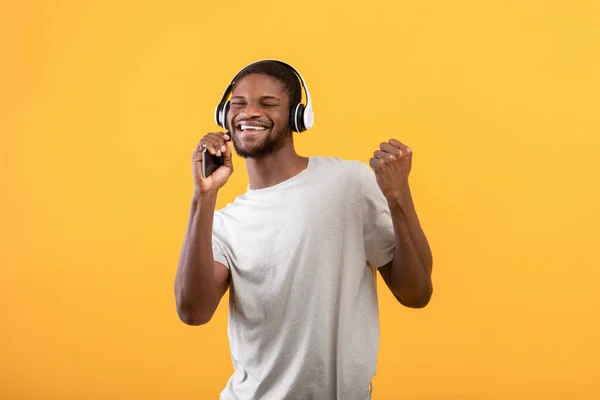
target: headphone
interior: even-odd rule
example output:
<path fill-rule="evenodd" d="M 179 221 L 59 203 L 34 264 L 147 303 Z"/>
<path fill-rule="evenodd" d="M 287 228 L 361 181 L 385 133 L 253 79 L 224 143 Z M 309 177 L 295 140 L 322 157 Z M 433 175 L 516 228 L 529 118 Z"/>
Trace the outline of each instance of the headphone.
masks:
<path fill-rule="evenodd" d="M 300 81 L 306 95 L 306 107 L 301 102 L 290 107 L 290 126 L 292 130 L 299 133 L 309 129 L 314 125 L 314 116 L 312 108 L 312 104 L 310 94 L 304 80 L 298 71 L 294 67 L 289 64 L 279 60 L 270 59 L 268 60 L 262 60 L 251 63 L 238 72 L 227 87 L 220 101 L 215 110 L 214 117 L 217 125 L 225 129 L 229 129 L 227 118 L 230 106 L 230 101 L 225 99 L 230 95 L 238 75 L 248 67 L 262 61 L 273 61 L 278 62 L 290 68 L 296 74 Z"/>

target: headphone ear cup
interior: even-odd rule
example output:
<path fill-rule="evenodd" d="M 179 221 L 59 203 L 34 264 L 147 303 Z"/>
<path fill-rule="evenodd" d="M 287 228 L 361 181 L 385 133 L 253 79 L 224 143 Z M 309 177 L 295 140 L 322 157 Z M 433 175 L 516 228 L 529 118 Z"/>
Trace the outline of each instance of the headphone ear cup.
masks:
<path fill-rule="evenodd" d="M 219 118 L 218 125 L 222 127 L 227 130 L 229 129 L 227 120 L 228 118 L 228 114 L 230 106 L 230 103 L 231 102 L 227 101 L 221 105 L 221 108 L 219 114 Z"/>
<path fill-rule="evenodd" d="M 221 114 L 224 103 L 219 103 L 215 108 L 214 118 L 215 122 L 218 126 L 221 126 Z"/>
<path fill-rule="evenodd" d="M 292 125 L 293 130 L 299 133 L 304 131 L 305 130 L 304 121 L 304 105 L 300 103 L 295 106 L 294 108 L 291 117 L 292 115 L 292 122 L 291 127 Z"/>
<path fill-rule="evenodd" d="M 297 132 L 296 117 L 296 112 L 297 106 L 295 106 L 290 108 L 289 119 L 289 124 L 292 131 Z"/>

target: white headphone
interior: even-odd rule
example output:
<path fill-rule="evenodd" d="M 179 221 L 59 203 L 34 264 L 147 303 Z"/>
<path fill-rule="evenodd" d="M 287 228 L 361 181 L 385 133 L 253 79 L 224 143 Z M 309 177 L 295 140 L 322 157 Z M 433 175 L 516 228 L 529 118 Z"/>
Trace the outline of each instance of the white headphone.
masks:
<path fill-rule="evenodd" d="M 299 133 L 309 129 L 314 125 L 314 116 L 310 94 L 304 80 L 301 75 L 294 67 L 287 63 L 279 60 L 269 59 L 254 62 L 248 65 L 238 72 L 227 87 L 219 103 L 216 108 L 214 117 L 217 124 L 225 129 L 229 129 L 227 118 L 230 105 L 230 101 L 225 99 L 231 94 L 232 88 L 239 74 L 248 67 L 259 62 L 266 61 L 275 61 L 287 66 L 298 76 L 306 95 L 306 107 L 301 102 L 290 107 L 290 126 L 294 131 Z"/>

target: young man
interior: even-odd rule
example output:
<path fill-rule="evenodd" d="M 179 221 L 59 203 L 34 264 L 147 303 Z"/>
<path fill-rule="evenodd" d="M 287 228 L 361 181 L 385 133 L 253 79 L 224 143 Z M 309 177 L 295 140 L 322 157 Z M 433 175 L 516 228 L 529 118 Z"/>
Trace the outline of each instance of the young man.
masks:
<path fill-rule="evenodd" d="M 229 131 L 208 134 L 201 139 L 192 157 L 195 189 L 185 238 L 175 280 L 175 293 L 178 315 L 185 324 L 199 325 L 208 323 L 225 292 L 230 288 L 229 335 L 234 372 L 221 394 L 221 400 L 362 400 L 370 397 L 370 384 L 375 371 L 379 342 L 379 326 L 375 268 L 379 272 L 389 289 L 403 306 L 415 308 L 426 307 L 432 294 L 432 255 L 412 202 L 408 179 L 411 168 L 411 149 L 394 139 L 382 143 L 370 160 L 370 168 L 364 163 L 331 157 L 303 157 L 296 153 L 292 133 L 309 128 L 313 120 L 296 109 L 301 100 L 301 76 L 289 65 L 272 59 L 251 64 L 238 73 L 231 85 L 231 101 L 217 119 Z M 249 181 L 247 191 L 221 210 L 215 210 L 217 195 L 233 172 L 232 145 L 238 155 L 246 159 Z M 223 159 L 223 165 L 205 179 L 201 173 L 203 148 Z M 310 95 L 302 80 L 308 102 L 304 112 L 310 112 Z"/>

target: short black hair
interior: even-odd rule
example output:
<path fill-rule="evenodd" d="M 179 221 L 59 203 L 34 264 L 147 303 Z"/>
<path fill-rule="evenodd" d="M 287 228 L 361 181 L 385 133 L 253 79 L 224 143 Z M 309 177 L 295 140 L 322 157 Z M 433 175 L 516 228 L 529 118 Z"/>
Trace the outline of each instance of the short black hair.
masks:
<path fill-rule="evenodd" d="M 269 76 L 280 82 L 284 88 L 289 97 L 290 105 L 292 107 L 301 102 L 302 96 L 302 88 L 298 77 L 294 71 L 288 66 L 277 61 L 271 60 L 262 60 L 246 67 L 240 71 L 236 78 L 232 89 L 234 89 L 237 83 L 243 78 L 251 74 L 261 74 Z"/>

